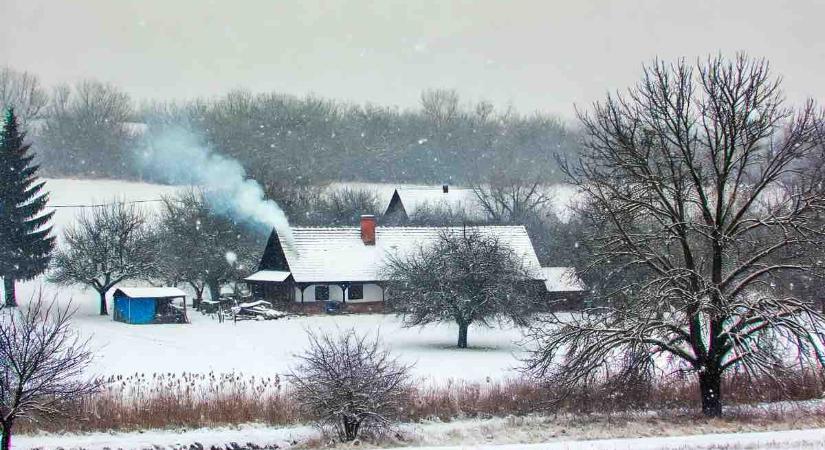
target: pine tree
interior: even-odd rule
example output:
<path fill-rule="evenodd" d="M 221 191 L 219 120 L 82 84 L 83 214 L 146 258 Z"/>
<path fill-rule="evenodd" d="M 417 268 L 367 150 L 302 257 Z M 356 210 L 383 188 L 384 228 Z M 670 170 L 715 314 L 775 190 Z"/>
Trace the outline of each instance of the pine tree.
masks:
<path fill-rule="evenodd" d="M 40 274 L 48 267 L 50 256 L 55 244 L 50 224 L 54 212 L 42 213 L 48 202 L 48 194 L 43 191 L 45 183 L 36 176 L 39 166 L 32 164 L 33 156 L 29 154 L 30 145 L 24 143 L 25 133 L 19 129 L 19 123 L 11 107 L 6 113 L 0 138 L 0 275 L 4 280 L 5 302 L 6 306 L 16 306 L 15 281 L 33 278 Z"/>

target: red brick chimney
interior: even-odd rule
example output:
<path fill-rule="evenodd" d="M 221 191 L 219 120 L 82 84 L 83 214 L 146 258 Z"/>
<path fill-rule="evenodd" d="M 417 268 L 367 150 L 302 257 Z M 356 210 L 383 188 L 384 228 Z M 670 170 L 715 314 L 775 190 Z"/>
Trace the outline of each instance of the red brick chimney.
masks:
<path fill-rule="evenodd" d="M 376 219 L 374 215 L 362 215 L 360 220 L 361 234 L 361 238 L 365 246 L 366 245 L 375 245 L 376 239 Z"/>

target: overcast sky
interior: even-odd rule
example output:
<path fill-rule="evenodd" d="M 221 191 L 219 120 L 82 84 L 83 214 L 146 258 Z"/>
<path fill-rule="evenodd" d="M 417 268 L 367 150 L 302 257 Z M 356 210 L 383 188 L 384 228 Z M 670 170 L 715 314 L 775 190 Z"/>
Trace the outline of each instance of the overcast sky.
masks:
<path fill-rule="evenodd" d="M 430 87 L 456 88 L 468 101 L 486 99 L 524 111 L 541 110 L 572 117 L 574 104 L 584 106 L 603 96 L 607 90 L 625 87 L 639 79 L 640 65 L 657 55 L 667 59 L 740 51 L 769 58 L 776 72 L 784 76 L 786 93 L 794 101 L 813 96 L 825 103 L 825 0 L 676 1 L 630 0 L 508 1 L 466 1 L 346 2 L 255 0 L 216 1 L 196 0 L 0 0 L 0 64 L 37 73 L 48 84 L 90 77 L 116 83 L 138 99 L 210 96 L 243 86 L 257 92 L 274 90 L 297 94 L 313 93 L 340 99 L 406 106 L 416 105 L 421 90 Z"/>

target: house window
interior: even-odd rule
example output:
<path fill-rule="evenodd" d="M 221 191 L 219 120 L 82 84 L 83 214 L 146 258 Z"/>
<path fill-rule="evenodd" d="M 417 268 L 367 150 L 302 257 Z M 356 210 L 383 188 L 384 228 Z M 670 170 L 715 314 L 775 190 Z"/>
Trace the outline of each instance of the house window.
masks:
<path fill-rule="evenodd" d="M 348 299 L 355 300 L 359 300 L 364 298 L 363 289 L 363 284 L 351 284 L 348 289 Z"/>
<path fill-rule="evenodd" d="M 329 300 L 329 286 L 325 285 L 319 285 L 315 287 L 315 301 L 325 301 Z"/>

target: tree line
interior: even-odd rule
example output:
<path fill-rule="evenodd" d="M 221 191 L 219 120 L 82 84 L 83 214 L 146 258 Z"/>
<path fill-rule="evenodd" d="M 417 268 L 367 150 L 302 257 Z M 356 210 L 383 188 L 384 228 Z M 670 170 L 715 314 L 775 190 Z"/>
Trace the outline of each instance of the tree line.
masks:
<path fill-rule="evenodd" d="M 276 93 L 254 94 L 239 89 L 217 97 L 178 102 L 155 101 L 139 105 L 117 86 L 92 80 L 58 86 L 50 90 L 42 86 L 35 75 L 6 68 L 0 70 L 0 109 L 15 104 L 22 122 L 29 126 L 45 175 L 52 176 L 156 180 L 152 173 L 143 173 L 134 157 L 142 139 L 149 139 L 170 127 L 183 127 L 203 138 L 217 152 L 239 160 L 250 175 L 266 187 L 269 194 L 276 194 L 287 185 L 311 185 L 337 181 L 420 183 L 468 183 L 483 175 L 506 169 L 535 175 L 550 183 L 562 178 L 552 154 L 576 152 L 576 135 L 557 118 L 544 113 L 522 114 L 511 108 L 497 108 L 487 101 L 473 102 L 462 100 L 455 90 L 428 89 L 421 94 L 419 107 L 407 109 L 369 104 L 360 105 L 312 96 L 300 97 Z"/>

